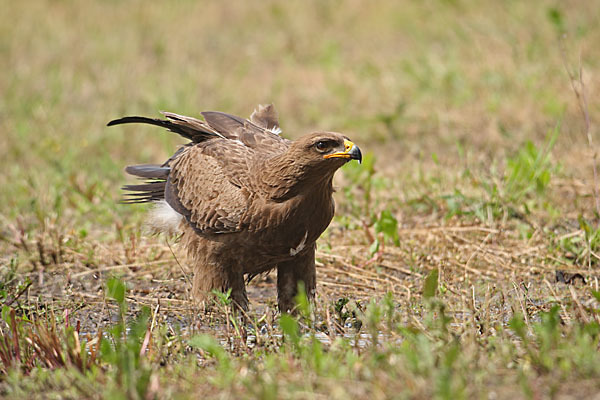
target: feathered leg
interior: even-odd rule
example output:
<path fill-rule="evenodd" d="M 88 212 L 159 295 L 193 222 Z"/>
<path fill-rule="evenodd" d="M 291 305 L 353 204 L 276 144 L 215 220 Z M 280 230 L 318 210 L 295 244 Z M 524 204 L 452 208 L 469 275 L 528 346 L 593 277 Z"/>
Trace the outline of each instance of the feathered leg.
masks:
<path fill-rule="evenodd" d="M 196 265 L 194 269 L 193 288 L 192 292 L 195 299 L 201 301 L 207 301 L 213 290 L 225 292 L 231 289 L 230 297 L 233 302 L 234 306 L 246 311 L 248 310 L 248 301 L 243 274 L 239 271 L 233 268 L 224 268 L 222 264 L 205 263 Z"/>
<path fill-rule="evenodd" d="M 212 291 L 215 290 L 225 292 L 231 288 L 231 298 L 236 306 L 245 311 L 248 309 L 248 303 L 243 276 L 242 269 L 236 266 L 234 262 L 223 255 L 222 250 L 219 243 L 209 241 L 199 236 L 189 227 L 184 227 L 184 232 L 181 238 L 181 243 L 186 249 L 188 253 L 188 257 L 193 264 L 193 283 L 192 294 L 194 299 L 201 302 L 206 302 L 210 297 Z"/>
<path fill-rule="evenodd" d="M 206 302 L 208 301 L 213 290 L 221 290 L 228 286 L 228 278 L 221 266 L 217 264 L 203 263 L 196 263 L 194 269 L 192 295 L 194 299 L 200 302 Z"/>
<path fill-rule="evenodd" d="M 242 272 L 232 268 L 228 270 L 228 284 L 227 288 L 222 289 L 224 290 L 231 289 L 231 298 L 235 306 L 239 307 L 242 311 L 248 311 L 248 299 L 246 291 L 244 277 Z"/>
<path fill-rule="evenodd" d="M 288 312 L 294 309 L 295 305 L 295 297 L 297 293 L 298 282 L 302 281 L 304 285 L 308 299 L 313 301 L 316 289 L 315 245 L 313 248 L 307 250 L 293 259 L 289 261 L 278 264 L 277 271 L 278 307 L 280 312 Z"/>
<path fill-rule="evenodd" d="M 225 269 L 220 265 L 208 264 L 197 265 L 194 269 L 193 288 L 192 293 L 195 300 L 202 301 L 207 301 L 213 290 L 226 292 L 231 288 L 231 299 L 235 306 L 245 311 L 248 311 L 248 300 L 242 273 L 237 273 L 229 269 Z"/>

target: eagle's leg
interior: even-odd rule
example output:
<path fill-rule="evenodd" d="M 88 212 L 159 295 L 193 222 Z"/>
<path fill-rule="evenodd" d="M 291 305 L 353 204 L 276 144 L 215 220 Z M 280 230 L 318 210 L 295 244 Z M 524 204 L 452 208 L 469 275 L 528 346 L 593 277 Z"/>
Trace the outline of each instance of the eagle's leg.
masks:
<path fill-rule="evenodd" d="M 201 302 L 207 302 L 210 298 L 211 294 L 213 290 L 222 290 L 228 286 L 228 278 L 222 266 L 217 264 L 207 263 L 197 263 L 194 270 L 192 294 L 194 299 Z"/>
<path fill-rule="evenodd" d="M 248 311 L 248 299 L 245 284 L 243 272 L 232 269 L 227 270 L 228 278 L 228 287 L 224 290 L 231 289 L 230 297 L 233 302 L 234 307 L 236 307 L 244 311 Z"/>
<path fill-rule="evenodd" d="M 225 268 L 221 265 L 213 264 L 207 266 L 202 264 L 202 268 L 196 268 L 193 281 L 193 296 L 196 300 L 203 301 L 207 301 L 213 290 L 225 292 L 231 289 L 230 297 L 234 304 L 234 306 L 246 311 L 248 310 L 248 300 L 244 283 L 243 274 L 230 268 Z"/>
<path fill-rule="evenodd" d="M 316 287 L 315 245 L 295 257 L 292 260 L 284 262 L 278 264 L 277 273 L 278 305 L 280 312 L 288 312 L 293 310 L 295 306 L 295 297 L 297 293 L 298 283 L 303 282 L 307 297 L 311 302 L 314 298 Z"/>

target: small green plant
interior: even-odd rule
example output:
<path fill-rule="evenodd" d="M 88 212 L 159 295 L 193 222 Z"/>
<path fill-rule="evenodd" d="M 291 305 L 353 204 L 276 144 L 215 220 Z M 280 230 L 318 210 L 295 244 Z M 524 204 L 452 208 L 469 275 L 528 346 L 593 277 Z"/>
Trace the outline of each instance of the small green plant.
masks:
<path fill-rule="evenodd" d="M 107 336 L 102 338 L 100 349 L 102 360 L 112 366 L 111 374 L 113 375 L 116 386 L 110 389 L 112 398 L 145 399 L 148 391 L 152 369 L 146 359 L 147 350 L 150 337 L 149 326 L 150 309 L 144 306 L 136 319 L 127 327 L 126 320 L 127 307 L 126 298 L 126 284 L 118 278 L 113 277 L 107 281 L 107 296 L 118 304 L 119 310 L 119 319 L 116 325 L 109 330 Z"/>
<path fill-rule="evenodd" d="M 337 300 L 334 305 L 334 309 L 338 326 L 342 331 L 345 326 L 349 324 L 353 327 L 358 331 L 362 328 L 362 320 L 357 316 L 360 312 L 360 304 L 345 297 Z"/>
<path fill-rule="evenodd" d="M 363 164 L 351 163 L 346 164 L 343 168 L 344 176 L 353 184 L 344 186 L 343 190 L 347 205 L 350 209 L 345 214 L 351 216 L 355 221 L 359 221 L 363 225 L 373 226 L 377 218 L 377 209 L 379 205 L 379 201 L 375 195 L 376 191 L 384 189 L 389 186 L 387 180 L 383 177 L 377 175 L 375 167 L 376 157 L 371 153 L 367 153 L 363 158 Z"/>
<path fill-rule="evenodd" d="M 205 355 L 215 359 L 218 365 L 217 369 L 219 372 L 219 378 L 214 381 L 217 386 L 224 388 L 228 387 L 236 377 L 236 372 L 233 367 L 233 363 L 227 351 L 219 344 L 215 338 L 209 335 L 195 335 L 187 342 L 191 347 L 203 351 Z"/>
<path fill-rule="evenodd" d="M 400 246 L 398 228 L 398 222 L 390 210 L 383 210 L 375 221 L 374 225 L 375 233 L 376 234 L 369 250 L 371 255 L 375 254 L 379 251 L 381 246 L 387 242 L 399 246 Z"/>
<path fill-rule="evenodd" d="M 440 291 L 439 271 L 436 267 L 428 273 L 423 282 L 423 287 L 422 291 L 423 301 L 425 307 L 424 324 L 439 336 L 440 340 L 448 340 L 448 335 L 449 333 L 448 326 L 452 319 L 446 314 L 446 304 L 439 295 Z"/>
<path fill-rule="evenodd" d="M 2 309 L 2 319 L 5 327 L 0 328 L 0 374 L 5 375 L 14 370 L 18 370 L 25 374 L 31 373 L 33 369 L 39 367 L 52 369 L 63 368 L 74 368 L 80 372 L 88 372 L 97 366 L 98 345 L 88 346 L 86 342 L 79 339 L 79 324 L 76 328 L 67 324 L 57 326 L 56 319 L 53 313 L 46 319 L 41 320 L 31 319 L 24 315 L 18 316 L 14 308 L 5 305 Z"/>
<path fill-rule="evenodd" d="M 521 339 L 524 350 L 528 358 L 537 370 L 543 373 L 569 373 L 574 369 L 580 371 L 584 376 L 596 374 L 600 371 L 600 366 L 596 350 L 600 342 L 600 325 L 595 321 L 580 324 L 574 329 L 565 331 L 560 316 L 560 307 L 556 304 L 547 312 L 541 313 L 540 322 L 533 323 L 530 330 L 522 316 L 518 313 L 510 320 L 509 325 L 512 331 Z M 594 349 L 591 354 L 590 349 Z"/>
<path fill-rule="evenodd" d="M 467 381 L 464 375 L 459 372 L 467 361 L 469 356 L 465 354 L 460 341 L 451 333 L 450 324 L 452 317 L 446 312 L 446 305 L 443 300 L 437 297 L 439 282 L 439 271 L 435 268 L 426 277 L 423 282 L 423 316 L 421 328 L 400 326 L 396 328 L 402 335 L 404 339 L 398 351 L 409 369 L 417 375 L 431 379 L 434 385 L 432 390 L 436 397 L 445 399 L 464 398 L 464 393 Z"/>
<path fill-rule="evenodd" d="M 506 170 L 501 196 L 504 201 L 509 203 L 516 204 L 534 194 L 543 195 L 550 182 L 551 176 L 556 169 L 551 160 L 550 154 L 558 136 L 560 126 L 556 126 L 554 130 L 547 134 L 545 147 L 539 148 L 531 141 L 526 142 L 513 157 L 509 157 L 507 161 Z"/>
<path fill-rule="evenodd" d="M 429 273 L 425 279 L 423 286 L 423 298 L 428 299 L 434 298 L 437 292 L 438 288 L 438 280 L 439 272 L 437 268 Z"/>
<path fill-rule="evenodd" d="M 597 255 L 600 253 L 600 228 L 594 228 L 591 222 L 581 216 L 578 219 L 581 233 L 563 236 L 554 240 L 556 249 L 563 261 L 577 265 L 586 265 L 589 267 L 597 265 L 600 260 Z"/>
<path fill-rule="evenodd" d="M 217 290 L 212 291 L 213 298 L 212 299 L 214 304 L 221 314 L 225 316 L 227 336 L 233 341 L 237 341 L 239 344 L 244 345 L 246 332 L 245 331 L 244 325 L 240 318 L 246 316 L 245 312 L 240 310 L 233 302 L 231 295 L 231 289 L 224 292 Z M 232 335 L 231 328 L 233 328 L 233 332 L 236 335 Z"/>
<path fill-rule="evenodd" d="M 279 323 L 285 339 L 287 343 L 291 344 L 292 348 L 296 351 L 300 351 L 300 331 L 298 322 L 296 318 L 289 314 L 283 314 L 279 319 Z"/>
<path fill-rule="evenodd" d="M 350 209 L 351 215 L 359 220 L 364 217 L 372 218 L 372 200 L 374 187 L 378 185 L 379 181 L 375 176 L 375 163 L 376 159 L 372 153 L 368 153 L 363 156 L 362 164 L 352 163 L 346 164 L 343 169 L 344 174 L 353 184 L 344 187 L 344 194 Z M 360 195 L 360 198 L 357 197 L 357 189 Z"/>
<path fill-rule="evenodd" d="M 544 147 L 540 148 L 530 141 L 525 142 L 519 150 L 512 156 L 507 158 L 505 172 L 499 179 L 493 176 L 478 181 L 478 185 L 483 189 L 484 197 L 474 196 L 468 196 L 458 189 L 451 194 L 445 194 L 440 197 L 445 203 L 448 211 L 446 215 L 447 219 L 454 216 L 471 215 L 482 221 L 487 222 L 501 218 L 522 218 L 530 213 L 532 209 L 542 207 L 553 212 L 551 205 L 543 200 L 552 176 L 558 168 L 552 161 L 550 155 L 557 138 L 559 130 L 558 125 L 554 130 L 548 133 Z"/>

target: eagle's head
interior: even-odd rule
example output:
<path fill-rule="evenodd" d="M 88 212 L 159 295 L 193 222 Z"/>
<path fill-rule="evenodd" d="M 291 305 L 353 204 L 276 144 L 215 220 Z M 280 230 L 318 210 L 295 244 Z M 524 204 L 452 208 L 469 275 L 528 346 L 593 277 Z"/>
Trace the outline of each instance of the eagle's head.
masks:
<path fill-rule="evenodd" d="M 324 186 L 330 189 L 323 192 L 331 194 L 332 180 L 336 171 L 346 163 L 352 160 L 362 161 L 362 155 L 360 149 L 345 136 L 339 133 L 321 131 L 308 134 L 292 142 L 288 142 L 288 150 L 279 155 L 266 160 L 259 164 L 261 181 L 269 188 L 271 198 L 280 200 L 284 200 L 294 196 L 306 190 L 319 192 Z"/>
<path fill-rule="evenodd" d="M 326 169 L 336 170 L 350 160 L 355 160 L 362 161 L 362 155 L 358 146 L 357 146 L 345 136 L 339 133 L 333 132 L 316 132 L 307 135 L 294 142 L 292 145 L 293 150 L 308 164 L 315 167 Z"/>

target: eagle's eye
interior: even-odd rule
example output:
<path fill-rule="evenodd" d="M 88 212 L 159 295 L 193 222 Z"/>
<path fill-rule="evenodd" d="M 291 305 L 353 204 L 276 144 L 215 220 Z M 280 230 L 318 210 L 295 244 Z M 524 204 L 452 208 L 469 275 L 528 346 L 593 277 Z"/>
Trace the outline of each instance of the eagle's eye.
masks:
<path fill-rule="evenodd" d="M 315 145 L 316 149 L 320 151 L 324 151 L 328 149 L 329 147 L 329 143 L 325 141 L 318 141 Z"/>

